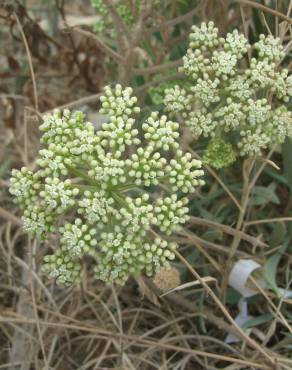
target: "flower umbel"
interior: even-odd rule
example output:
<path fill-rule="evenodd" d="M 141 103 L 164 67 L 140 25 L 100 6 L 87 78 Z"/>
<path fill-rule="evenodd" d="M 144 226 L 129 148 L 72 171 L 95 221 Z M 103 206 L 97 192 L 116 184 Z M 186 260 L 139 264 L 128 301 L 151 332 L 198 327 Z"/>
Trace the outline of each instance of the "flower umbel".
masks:
<path fill-rule="evenodd" d="M 196 140 L 201 136 L 209 137 L 211 141 L 205 155 L 205 162 L 216 168 L 227 166 L 235 160 L 236 153 L 243 156 L 249 156 L 260 155 L 262 150 L 277 144 L 283 143 L 286 137 L 292 135 L 292 115 L 285 104 L 292 96 L 292 78 L 287 69 L 280 68 L 279 64 L 285 55 L 280 39 L 272 36 L 261 35 L 259 41 L 252 46 L 250 63 L 245 56 L 250 47 L 246 38 L 236 30 L 227 34 L 225 38 L 219 37 L 218 30 L 212 21 L 207 24 L 203 23 L 199 26 L 193 26 L 188 50 L 183 59 L 183 66 L 179 69 L 188 77 L 183 87 L 175 86 L 165 90 L 164 102 L 166 111 L 174 116 L 180 115 L 182 119 L 193 133 Z"/>
<path fill-rule="evenodd" d="M 102 105 L 99 113 L 107 117 L 100 130 L 95 130 L 93 124 L 85 121 L 85 116 L 82 112 L 58 111 L 45 117 L 40 129 L 44 132 L 41 140 L 45 147 L 39 151 L 38 168 L 34 173 L 27 169 L 13 170 L 10 190 L 23 212 L 23 228 L 32 235 L 42 239 L 49 238 L 51 234 L 59 238 L 60 248 L 53 254 L 45 257 L 43 270 L 60 283 L 70 284 L 80 280 L 82 256 L 89 255 L 95 262 L 95 277 L 110 283 L 124 284 L 130 275 L 143 271 L 150 276 L 158 272 L 161 267 L 168 268 L 175 255 L 176 244 L 166 241 L 164 237 L 177 231 L 188 219 L 187 194 L 203 184 L 201 162 L 192 158 L 191 154 L 182 152 L 177 141 L 179 137 L 178 124 L 155 112 L 142 123 L 142 135 L 134 128 L 137 116 L 140 110 L 136 105 L 137 99 L 132 96 L 132 89 L 118 85 L 113 89 L 106 87 L 104 96 L 100 98 Z"/>

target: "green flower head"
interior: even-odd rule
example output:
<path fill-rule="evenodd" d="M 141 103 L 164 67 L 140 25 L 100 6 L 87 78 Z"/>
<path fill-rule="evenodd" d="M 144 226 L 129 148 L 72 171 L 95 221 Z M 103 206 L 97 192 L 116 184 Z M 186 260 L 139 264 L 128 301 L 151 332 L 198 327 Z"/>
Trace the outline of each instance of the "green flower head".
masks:
<path fill-rule="evenodd" d="M 88 254 L 95 263 L 95 277 L 109 283 L 124 284 L 130 275 L 143 271 L 149 276 L 156 273 L 161 267 L 168 268 L 175 255 L 176 244 L 166 241 L 166 236 L 178 231 L 188 219 L 187 194 L 203 184 L 201 162 L 192 158 L 191 154 L 182 152 L 179 148 L 179 125 L 154 111 L 142 124 L 140 133 L 136 127 L 136 123 L 140 110 L 131 88 L 123 88 L 118 85 L 113 88 L 106 87 L 102 96 L 100 113 L 104 119 L 100 129 L 96 129 L 92 123 L 86 122 L 84 113 L 79 112 L 57 111 L 45 117 L 40 129 L 44 132 L 41 141 L 44 146 L 39 152 L 38 167 L 34 173 L 26 168 L 12 171 L 10 191 L 22 210 L 23 227 L 29 234 L 43 240 L 54 236 L 54 241 L 58 237 L 60 247 L 52 254 L 45 257 L 43 270 L 60 283 L 70 284 L 81 280 L 81 259 Z"/>

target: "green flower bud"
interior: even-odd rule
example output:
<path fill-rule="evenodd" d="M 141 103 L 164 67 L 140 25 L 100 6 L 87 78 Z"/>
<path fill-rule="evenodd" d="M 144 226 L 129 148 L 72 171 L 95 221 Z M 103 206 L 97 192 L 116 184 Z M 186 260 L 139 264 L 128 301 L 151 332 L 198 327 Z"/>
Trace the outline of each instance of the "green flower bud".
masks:
<path fill-rule="evenodd" d="M 203 161 L 205 164 L 218 169 L 231 165 L 236 159 L 235 153 L 231 144 L 227 143 L 221 138 L 215 138 L 210 141 L 206 150 L 204 154 Z"/>

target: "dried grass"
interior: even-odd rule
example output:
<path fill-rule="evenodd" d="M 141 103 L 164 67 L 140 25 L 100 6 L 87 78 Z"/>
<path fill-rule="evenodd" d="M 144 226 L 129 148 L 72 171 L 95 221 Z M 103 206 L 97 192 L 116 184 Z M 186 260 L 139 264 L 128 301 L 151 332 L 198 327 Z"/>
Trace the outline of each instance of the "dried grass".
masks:
<path fill-rule="evenodd" d="M 254 329 L 249 337 L 232 319 L 236 314 L 236 307 L 224 304 L 218 297 L 219 291 L 217 284 L 225 273 L 226 258 L 240 257 L 262 259 L 262 254 L 253 252 L 258 248 L 264 251 L 267 245 L 260 236 L 264 223 L 290 221 L 290 217 L 270 218 L 239 223 L 237 227 L 211 223 L 195 217 L 191 218 L 189 230 L 173 238 L 182 245 L 178 258 L 182 261 L 180 268 L 188 269 L 195 279 L 185 273 L 190 281 L 164 295 L 152 281 L 144 278 L 132 279 L 123 287 L 107 286 L 95 280 L 84 265 L 82 284 L 68 288 L 57 286 L 39 271 L 40 261 L 50 246 L 45 243 L 40 245 L 23 234 L 17 209 L 13 205 L 7 191 L 8 178 L 2 178 L 0 184 L 1 202 L 0 217 L 0 369 L 31 370 L 74 370 L 103 370 L 107 369 L 126 370 L 168 370 L 204 370 L 291 369 L 291 336 L 281 334 L 285 331 L 291 333 L 291 321 L 281 313 L 281 301 L 277 306 L 272 297 L 259 287 L 259 303 L 256 307 L 258 315 L 266 312 L 266 303 L 274 316 L 273 324 Z M 44 91 L 37 85 L 30 51 L 20 21 L 16 15 L 16 21 L 23 40 L 33 82 L 34 109 L 24 110 L 28 97 L 5 93 L 1 98 L 13 103 L 14 115 L 3 121 L 1 128 L 1 142 L 5 143 L 5 149 L 1 149 L 1 161 L 9 160 L 13 166 L 32 165 L 38 146 L 37 127 L 40 119 L 39 104 L 44 111 L 56 106 L 75 106 L 97 100 L 98 92 L 82 98 L 68 97 L 56 100 L 47 105 L 44 99 Z M 194 228 L 217 228 L 229 237 L 238 238 L 231 255 L 227 245 L 205 240 L 194 233 Z M 242 210 L 242 206 L 217 173 L 209 171 L 223 190 L 222 202 Z M 215 18 L 228 8 L 228 1 L 221 1 L 217 9 L 212 9 L 212 1 L 201 2 L 200 14 L 209 19 L 211 10 Z M 193 250 L 204 257 L 204 266 L 192 266 L 183 256 L 185 250 Z M 225 337 L 230 333 L 240 336 L 243 341 L 230 345 L 225 343 Z M 255 184 L 254 179 L 246 185 L 249 194 Z M 197 269 L 208 271 L 203 279 Z M 231 20 L 240 19 L 240 12 L 236 12 Z M 250 5 L 251 1 L 239 1 L 243 4 Z M 267 11 L 266 7 L 257 6 L 260 10 Z M 222 27 L 229 27 L 230 19 Z M 259 170 L 269 164 L 267 160 Z M 193 12 L 182 19 L 189 19 Z M 251 227 L 254 233 L 247 233 Z M 172 24 L 182 20 L 177 18 Z M 239 243 L 244 241 L 244 249 Z"/>

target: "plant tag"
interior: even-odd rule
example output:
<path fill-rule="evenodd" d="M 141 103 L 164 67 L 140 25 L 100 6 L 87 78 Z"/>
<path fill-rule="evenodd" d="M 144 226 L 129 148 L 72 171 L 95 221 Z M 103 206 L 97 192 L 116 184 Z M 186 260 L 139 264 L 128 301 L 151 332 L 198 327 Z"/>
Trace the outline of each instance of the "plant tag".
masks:
<path fill-rule="evenodd" d="M 229 276 L 229 285 L 241 294 L 244 298 L 252 296 L 258 293 L 256 290 L 253 290 L 246 286 L 249 276 L 257 269 L 263 267 L 253 260 L 239 260 L 234 266 Z M 261 280 L 257 282 L 263 287 L 266 285 L 264 281 Z"/>
<path fill-rule="evenodd" d="M 241 298 L 238 303 L 239 310 L 239 314 L 236 316 L 235 321 L 241 328 L 248 320 L 253 319 L 251 318 L 253 317 L 248 315 L 248 308 L 247 303 L 245 300 L 245 298 Z M 240 342 L 241 339 L 234 334 L 233 333 L 229 333 L 224 342 L 228 344 Z M 246 334 L 249 335 L 251 330 L 252 329 L 249 329 L 245 330 Z"/>

